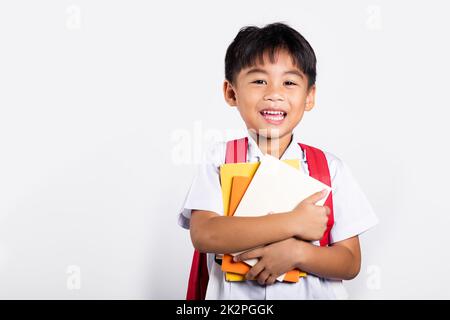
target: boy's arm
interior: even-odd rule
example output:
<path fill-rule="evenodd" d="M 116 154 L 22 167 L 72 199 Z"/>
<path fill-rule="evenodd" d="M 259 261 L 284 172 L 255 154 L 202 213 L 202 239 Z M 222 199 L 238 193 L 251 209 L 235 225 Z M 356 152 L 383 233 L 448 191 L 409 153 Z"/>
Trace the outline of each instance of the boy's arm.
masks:
<path fill-rule="evenodd" d="M 237 261 L 241 261 L 254 258 L 258 258 L 259 262 L 249 270 L 246 276 L 247 279 L 256 279 L 261 284 L 273 284 L 278 276 L 290 270 L 295 267 L 301 270 L 327 279 L 344 280 L 349 280 L 354 278 L 359 273 L 361 261 L 360 247 L 358 236 L 357 236 L 335 243 L 328 247 L 320 247 L 304 241 L 292 238 L 263 247 L 248 251 L 235 257 Z"/>
<path fill-rule="evenodd" d="M 315 205 L 316 202 L 326 196 L 326 190 L 314 194 L 304 200 L 292 211 L 255 217 L 246 217 L 222 216 L 210 211 L 192 210 L 191 216 L 190 229 L 192 242 L 195 248 L 201 252 L 222 253 L 231 253 L 251 249 L 256 247 L 283 240 L 293 237 L 297 237 L 308 240 L 315 240 L 320 239 L 326 229 L 326 225 L 328 218 L 329 208 Z"/>
<path fill-rule="evenodd" d="M 320 247 L 304 241 L 299 240 L 298 242 L 297 253 L 298 261 L 296 265 L 300 270 L 311 273 L 323 278 L 339 280 L 350 280 L 356 277 L 360 271 L 361 261 L 361 255 L 358 235 L 354 237 L 335 243 L 328 247 Z"/>
<path fill-rule="evenodd" d="M 280 241 L 295 236 L 294 227 L 294 217 L 288 212 L 255 217 L 235 217 L 221 216 L 213 212 L 209 211 L 192 210 L 190 227 L 190 231 L 192 242 L 195 248 L 201 252 L 226 253 L 237 252 L 254 248 L 272 242 Z"/>

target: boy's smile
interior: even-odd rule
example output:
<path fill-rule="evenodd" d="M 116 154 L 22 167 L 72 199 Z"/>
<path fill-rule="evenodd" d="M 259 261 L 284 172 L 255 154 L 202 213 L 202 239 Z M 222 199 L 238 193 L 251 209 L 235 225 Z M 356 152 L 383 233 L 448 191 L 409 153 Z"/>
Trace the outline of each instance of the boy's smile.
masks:
<path fill-rule="evenodd" d="M 280 125 L 283 121 L 287 114 L 287 112 L 286 112 L 281 109 L 279 109 L 269 108 L 262 111 L 260 113 L 268 123 L 276 125 Z"/>
<path fill-rule="evenodd" d="M 314 105 L 315 91 L 314 85 L 309 88 L 307 76 L 296 66 L 289 52 L 282 49 L 275 51 L 274 61 L 270 61 L 269 55 L 264 52 L 263 61 L 258 61 L 255 65 L 240 70 L 232 84 L 225 79 L 224 86 L 225 99 L 229 105 L 237 108 L 248 129 L 256 132 L 259 137 L 264 137 L 268 139 L 280 139 L 281 146 L 284 140 L 290 141 L 292 131 L 302 119 L 304 112 L 312 109 Z"/>

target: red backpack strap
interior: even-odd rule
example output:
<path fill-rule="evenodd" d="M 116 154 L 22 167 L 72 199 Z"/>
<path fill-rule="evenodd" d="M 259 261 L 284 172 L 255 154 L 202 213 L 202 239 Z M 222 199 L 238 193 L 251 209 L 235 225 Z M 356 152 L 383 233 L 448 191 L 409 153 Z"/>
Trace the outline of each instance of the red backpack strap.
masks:
<path fill-rule="evenodd" d="M 225 163 L 236 163 L 247 162 L 248 139 L 247 137 L 239 139 L 233 140 L 227 142 L 226 151 Z"/>
<path fill-rule="evenodd" d="M 209 274 L 207 266 L 207 257 L 206 253 L 202 253 L 195 249 L 193 256 L 188 285 L 186 300 L 204 300 L 206 296 L 206 292 L 209 279 Z M 244 138 L 228 141 L 226 147 L 226 152 L 225 163 L 230 163 L 247 162 L 248 138 Z"/>
<path fill-rule="evenodd" d="M 191 268 L 187 291 L 186 300 L 204 300 L 205 298 L 209 277 L 207 266 L 206 255 L 205 253 L 201 253 L 195 249 L 194 251 Z"/>
<path fill-rule="evenodd" d="M 331 187 L 331 181 L 329 169 L 327 161 L 324 152 L 319 149 L 303 144 L 299 143 L 300 147 L 303 149 L 306 154 L 306 158 L 310 175 L 312 177 Z M 332 193 L 330 193 L 324 205 L 329 207 L 330 209 L 329 219 L 327 224 L 327 228 L 320 242 L 320 246 L 326 246 L 330 244 L 330 236 L 331 229 L 334 225 L 333 202 L 332 197 Z"/>

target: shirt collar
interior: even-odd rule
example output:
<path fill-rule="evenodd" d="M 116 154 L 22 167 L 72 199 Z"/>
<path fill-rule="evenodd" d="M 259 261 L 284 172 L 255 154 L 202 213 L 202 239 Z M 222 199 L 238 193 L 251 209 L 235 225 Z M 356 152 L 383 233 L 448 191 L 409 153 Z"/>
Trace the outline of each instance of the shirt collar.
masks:
<path fill-rule="evenodd" d="M 289 145 L 282 156 L 281 155 L 281 160 L 290 159 L 300 159 L 302 162 L 306 162 L 305 155 L 303 151 L 299 145 L 298 135 L 293 131 L 293 136 L 291 141 Z M 256 142 L 248 132 L 247 134 L 249 146 L 248 149 L 248 162 L 259 162 L 263 156 L 263 154 Z"/>

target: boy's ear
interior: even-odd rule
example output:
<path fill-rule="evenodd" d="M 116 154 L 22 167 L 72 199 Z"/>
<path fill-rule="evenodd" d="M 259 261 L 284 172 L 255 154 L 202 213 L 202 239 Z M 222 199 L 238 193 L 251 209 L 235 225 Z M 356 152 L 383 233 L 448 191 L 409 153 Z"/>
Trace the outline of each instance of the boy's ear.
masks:
<path fill-rule="evenodd" d="M 315 105 L 315 95 L 316 89 L 315 85 L 312 85 L 308 90 L 305 106 L 305 111 L 309 111 L 312 110 Z"/>
<path fill-rule="evenodd" d="M 228 80 L 225 80 L 223 84 L 223 87 L 224 97 L 229 106 L 233 107 L 237 106 L 236 95 L 234 88 Z"/>

